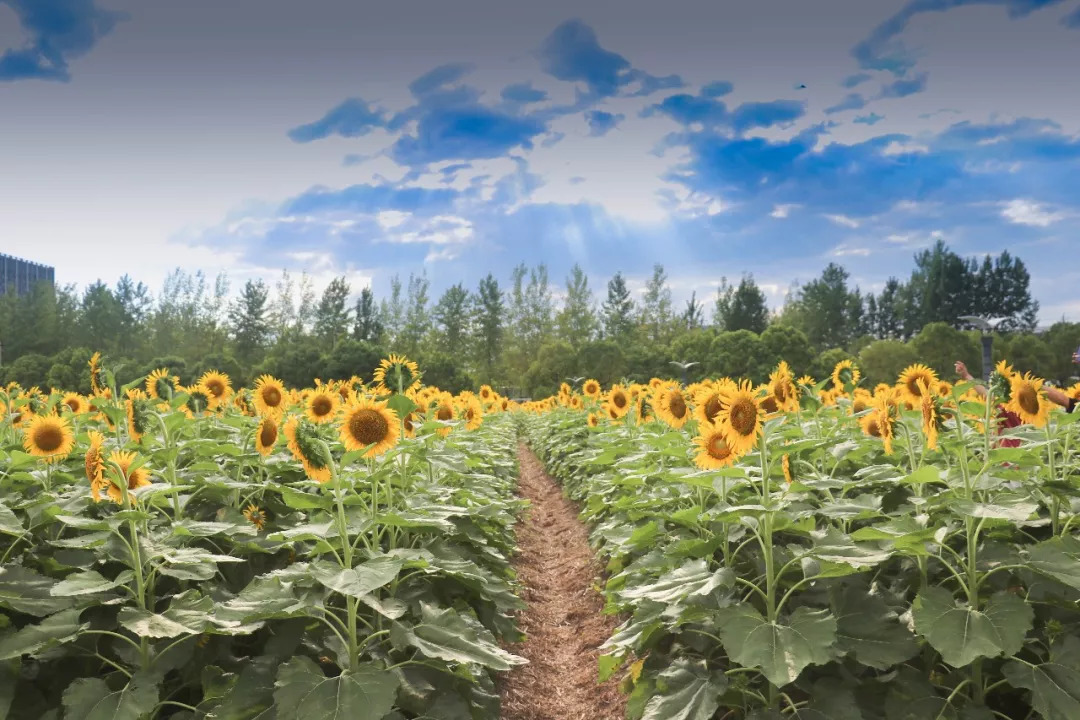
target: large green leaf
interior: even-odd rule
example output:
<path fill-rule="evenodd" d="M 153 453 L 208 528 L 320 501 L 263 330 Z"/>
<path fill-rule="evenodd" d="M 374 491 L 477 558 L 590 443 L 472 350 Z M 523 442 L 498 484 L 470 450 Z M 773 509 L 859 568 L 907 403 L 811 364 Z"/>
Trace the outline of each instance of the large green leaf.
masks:
<path fill-rule="evenodd" d="M 470 622 L 453 608 L 439 609 L 424 602 L 422 606 L 422 622 L 410 628 L 395 623 L 391 636 L 396 646 L 413 646 L 424 655 L 452 662 L 479 664 L 500 671 L 507 671 L 514 665 L 526 663 L 524 659 L 507 652 L 498 646 L 489 632 L 474 620 Z"/>
<path fill-rule="evenodd" d="M 114 580 L 109 580 L 93 570 L 89 570 L 79 573 L 72 574 L 51 588 L 50 592 L 53 596 L 66 597 L 94 594 L 108 591 L 131 581 L 134 577 L 134 573 L 129 570 L 122 571 Z"/>
<path fill-rule="evenodd" d="M 397 676 L 372 664 L 359 666 L 333 678 L 326 677 L 316 664 L 306 656 L 297 656 L 280 666 L 275 686 L 274 697 L 277 720 L 381 720 L 392 710 L 398 686 Z"/>
<path fill-rule="evenodd" d="M 792 683 L 807 665 L 828 663 L 834 656 L 833 646 L 836 640 L 836 619 L 826 610 L 814 611 L 804 607 L 798 608 L 784 623 L 767 621 L 753 606 L 745 603 L 718 611 L 720 637 L 730 657 L 742 666 L 759 668 L 768 680 L 779 687 Z"/>
<path fill-rule="evenodd" d="M 980 519 L 995 519 L 1008 521 L 1014 523 L 1021 523 L 1030 518 L 1038 510 L 1038 503 L 1020 495 L 1001 495 L 994 498 L 993 502 L 982 503 L 964 499 L 949 500 L 949 509 L 959 514 Z"/>
<path fill-rule="evenodd" d="M 912 633 L 898 621 L 895 614 L 889 610 L 882 599 L 857 586 L 850 586 L 834 595 L 833 606 L 837 622 L 837 646 L 841 651 L 853 654 L 860 663 L 879 670 L 885 670 L 914 656 L 918 651 L 918 646 Z"/>
<path fill-rule="evenodd" d="M 173 597 L 167 610 L 161 613 L 155 613 L 130 607 L 126 607 L 121 610 L 118 617 L 119 624 L 139 636 L 158 638 L 171 638 L 187 634 L 192 635 L 201 633 L 211 626 L 211 612 L 214 606 L 211 598 L 202 596 L 197 590 L 190 590 Z"/>
<path fill-rule="evenodd" d="M 79 623 L 80 609 L 68 609 L 47 617 L 38 624 L 28 625 L 0 639 L 0 660 L 7 660 L 26 655 L 32 655 L 38 652 L 75 639 L 86 626 Z"/>
<path fill-rule="evenodd" d="M 1057 580 L 1075 589 L 1080 589 L 1080 541 L 1072 536 L 1063 536 L 1042 542 L 1032 547 L 1029 553 L 1028 565 L 1034 570 Z"/>
<path fill-rule="evenodd" d="M 678 568 L 663 575 L 654 582 L 626 589 L 622 593 L 627 599 L 638 600 L 646 599 L 663 603 L 673 603 L 691 595 L 705 596 L 717 588 L 734 586 L 734 576 L 731 570 L 725 569 L 710 571 L 704 559 L 686 562 Z"/>
<path fill-rule="evenodd" d="M 0 532 L 13 535 L 21 535 L 25 530 L 20 519 L 15 514 L 6 504 L 0 501 Z"/>
<path fill-rule="evenodd" d="M 710 673 L 703 660 L 692 660 L 688 658 L 680 658 L 658 675 L 656 685 L 659 693 L 650 699 L 641 720 L 710 720 L 719 706 L 719 698 L 727 689 L 727 677 L 721 673 Z"/>
<path fill-rule="evenodd" d="M 155 682 L 137 675 L 125 687 L 117 691 L 112 691 L 103 679 L 95 678 L 82 678 L 71 683 L 63 694 L 64 720 L 139 720 L 153 711 L 158 702 L 159 690 Z"/>
<path fill-rule="evenodd" d="M 1027 633 L 1031 628 L 1034 616 L 1032 608 L 1020 598 L 1009 593 L 999 592 L 991 597 L 985 609 L 981 611 L 966 605 L 957 605 L 950 592 L 940 587 L 931 587 L 920 591 L 913 604 L 912 613 L 916 630 L 939 652 L 946 663 L 954 667 L 964 667 L 979 657 L 1010 656 L 1019 651 Z"/>
<path fill-rule="evenodd" d="M 1014 660 L 1007 663 L 1003 669 L 1004 676 L 1012 686 L 1031 691 L 1031 703 L 1044 720 L 1075 720 L 1080 717 L 1080 639 L 1072 635 L 1066 635 L 1054 643 L 1050 650 L 1049 659 L 1044 663 L 1034 665 Z"/>
<path fill-rule="evenodd" d="M 856 543 L 847 535 L 835 528 L 831 527 L 823 531 L 815 531 L 811 533 L 814 543 L 808 554 L 824 562 L 847 565 L 860 570 L 874 567 L 891 557 L 892 551 L 870 543 Z"/>
<path fill-rule="evenodd" d="M 312 566 L 312 576 L 326 587 L 342 594 L 354 597 L 361 597 L 392 582 L 397 576 L 405 562 L 400 558 L 388 556 L 375 558 L 350 569 L 343 569 L 339 566 L 324 562 L 318 563 Z"/>
<path fill-rule="evenodd" d="M 71 599 L 52 596 L 51 590 L 56 584 L 56 580 L 40 575 L 32 570 L 19 565 L 5 565 L 0 568 L 0 603 L 16 611 L 40 617 L 52 614 L 71 606 Z"/>

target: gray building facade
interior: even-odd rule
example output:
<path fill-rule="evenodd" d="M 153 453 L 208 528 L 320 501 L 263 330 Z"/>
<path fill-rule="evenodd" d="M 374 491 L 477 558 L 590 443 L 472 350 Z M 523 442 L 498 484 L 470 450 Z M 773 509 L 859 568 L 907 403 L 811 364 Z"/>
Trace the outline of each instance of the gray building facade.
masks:
<path fill-rule="evenodd" d="M 0 294 L 14 292 L 20 296 L 26 294 L 35 283 L 43 281 L 55 285 L 55 271 L 53 267 L 25 260 L 0 253 Z"/>

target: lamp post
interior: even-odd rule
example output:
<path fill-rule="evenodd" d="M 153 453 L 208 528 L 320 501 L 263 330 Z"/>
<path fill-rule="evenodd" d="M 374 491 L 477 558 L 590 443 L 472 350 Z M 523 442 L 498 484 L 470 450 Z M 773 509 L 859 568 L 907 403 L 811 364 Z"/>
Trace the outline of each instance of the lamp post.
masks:
<path fill-rule="evenodd" d="M 671 364 L 681 369 L 682 385 L 685 387 L 688 383 L 688 377 L 687 372 L 689 368 L 698 365 L 698 362 L 687 362 L 671 361 Z"/>
<path fill-rule="evenodd" d="M 960 316 L 958 319 L 973 325 L 981 331 L 982 359 L 982 374 L 984 381 L 988 381 L 993 364 L 992 359 L 992 350 L 993 332 L 1004 322 L 1011 319 L 1010 317 L 986 318 L 970 316 Z"/>

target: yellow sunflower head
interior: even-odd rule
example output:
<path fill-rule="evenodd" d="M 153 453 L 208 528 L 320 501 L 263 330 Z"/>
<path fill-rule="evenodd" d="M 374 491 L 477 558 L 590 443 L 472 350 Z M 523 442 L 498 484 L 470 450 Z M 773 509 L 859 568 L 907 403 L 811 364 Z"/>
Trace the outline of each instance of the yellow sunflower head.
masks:
<path fill-rule="evenodd" d="M 100 352 L 95 352 L 92 356 L 88 363 L 92 393 L 96 395 L 102 392 L 108 386 L 107 379 L 101 364 L 102 357 Z"/>
<path fill-rule="evenodd" d="M 382 359 L 373 374 L 373 379 L 376 384 L 376 391 L 380 394 L 388 394 L 392 392 L 400 392 L 415 391 L 420 388 L 421 374 L 416 363 L 403 355 L 391 354 L 386 358 Z"/>
<path fill-rule="evenodd" d="M 608 406 L 617 413 L 616 419 L 621 419 L 629 412 L 631 399 L 627 391 L 622 385 L 617 384 L 612 386 L 608 394 Z"/>
<path fill-rule="evenodd" d="M 611 404 L 610 399 L 604 406 L 604 411 L 610 421 L 614 424 L 620 424 L 623 417 L 625 416 L 626 412 L 620 410 Z"/>
<path fill-rule="evenodd" d="M 338 394 L 331 389 L 327 387 L 318 389 L 307 396 L 305 407 L 305 414 L 308 419 L 317 424 L 322 424 L 330 422 L 334 419 L 338 408 L 339 400 Z"/>
<path fill-rule="evenodd" d="M 299 416 L 292 416 L 285 424 L 283 430 L 287 440 L 287 446 L 292 454 L 301 464 L 308 477 L 321 483 L 329 482 L 332 478 L 330 466 L 330 459 L 326 457 L 325 449 L 320 441 L 314 425 Z"/>
<path fill-rule="evenodd" d="M 590 412 L 587 416 L 587 423 L 588 427 L 593 428 L 598 427 L 599 423 L 599 418 L 598 414 L 594 412 Z"/>
<path fill-rule="evenodd" d="M 372 457 L 382 454 L 397 444 L 400 436 L 400 423 L 397 414 L 384 403 L 362 399 L 345 409 L 339 431 L 340 439 L 347 450 L 351 451 L 367 449 L 363 457 Z"/>
<path fill-rule="evenodd" d="M 177 377 L 169 375 L 169 370 L 166 368 L 159 368 L 151 372 L 147 377 L 145 383 L 145 391 L 148 396 L 155 399 L 169 399 L 173 393 L 177 391 L 179 387 L 179 381 Z"/>
<path fill-rule="evenodd" d="M 1044 380 L 1034 377 L 1029 373 L 1022 374 L 1014 373 L 1010 379 L 1010 399 L 1005 407 L 1019 416 L 1022 422 L 1038 427 L 1044 427 L 1048 420 L 1050 406 L 1043 389 Z"/>
<path fill-rule="evenodd" d="M 725 390 L 722 395 L 723 408 L 718 416 L 718 425 L 732 450 L 738 455 L 748 452 L 754 445 L 762 428 L 762 411 L 751 383 L 745 380 L 733 390 Z"/>
<path fill-rule="evenodd" d="M 255 433 L 255 446 L 259 454 L 265 457 L 271 454 L 278 439 L 279 433 L 277 422 L 273 415 L 266 415 L 261 418 Z"/>
<path fill-rule="evenodd" d="M 480 387 L 479 392 L 479 396 L 482 401 L 486 403 L 492 400 L 494 396 L 494 389 L 489 385 L 485 384 Z"/>
<path fill-rule="evenodd" d="M 858 420 L 865 435 L 882 440 L 886 454 L 892 455 L 893 420 L 884 408 L 876 408 L 873 412 L 866 414 Z"/>
<path fill-rule="evenodd" d="M 74 438 L 71 428 L 67 419 L 53 415 L 33 415 L 27 423 L 24 430 L 23 445 L 26 452 L 34 456 L 42 458 L 47 462 L 59 462 L 69 455 L 74 446 Z"/>
<path fill-rule="evenodd" d="M 89 406 L 88 401 L 80 394 L 72 392 L 68 392 L 64 394 L 61 403 L 73 414 L 78 415 L 87 411 Z"/>
<path fill-rule="evenodd" d="M 720 390 L 714 387 L 708 387 L 699 392 L 695 400 L 695 416 L 699 424 L 706 424 L 710 425 L 715 424 L 717 418 L 723 407 L 722 399 Z"/>
<path fill-rule="evenodd" d="M 252 502 L 244 508 L 243 515 L 258 531 L 262 531 L 267 521 L 267 516 L 265 512 Z"/>
<path fill-rule="evenodd" d="M 781 410 L 788 411 L 798 410 L 799 404 L 799 395 L 787 364 L 781 360 L 780 366 L 770 376 L 768 391 L 776 400 Z"/>
<path fill-rule="evenodd" d="M 694 459 L 695 465 L 702 469 L 719 469 L 731 465 L 738 459 L 739 455 L 728 441 L 727 436 L 719 427 L 712 425 L 703 425 L 699 430 L 699 434 L 693 439 L 698 451 Z"/>
<path fill-rule="evenodd" d="M 782 469 L 786 484 L 790 485 L 793 480 L 793 476 L 791 468 L 791 464 L 789 455 L 785 453 L 782 457 Z"/>
<path fill-rule="evenodd" d="M 873 404 L 873 396 L 866 390 L 862 388 L 857 388 L 852 396 L 851 407 L 851 414 L 856 415 L 868 409 Z"/>
<path fill-rule="evenodd" d="M 832 375 L 833 384 L 836 389 L 844 391 L 851 389 L 859 382 L 861 375 L 859 370 L 850 359 L 845 359 L 836 364 L 833 370 Z"/>
<path fill-rule="evenodd" d="M 98 502 L 111 483 L 105 476 L 105 459 L 104 455 L 105 435 L 95 430 L 88 431 L 89 445 L 84 457 L 85 474 L 90 484 L 91 493 L 94 502 Z"/>
<path fill-rule="evenodd" d="M 281 381 L 268 375 L 263 375 L 257 379 L 253 394 L 253 400 L 257 412 L 262 415 L 274 415 L 279 418 L 284 412 L 289 398 Z"/>
<path fill-rule="evenodd" d="M 149 477 L 149 471 L 144 467 L 132 468 L 138 458 L 137 453 L 115 450 L 110 453 L 108 463 L 118 469 L 120 475 L 108 484 L 107 495 L 117 504 L 122 504 L 124 499 L 124 492 L 117 482 L 126 483 L 128 491 L 131 492 L 151 484 Z M 129 496 L 132 501 L 135 499 Z"/>
<path fill-rule="evenodd" d="M 211 397 L 213 405 L 215 408 L 227 402 L 232 393 L 231 380 L 226 374 L 212 370 L 204 373 L 200 378 L 197 384 L 204 388 Z"/>
<path fill-rule="evenodd" d="M 216 402 L 211 394 L 202 386 L 198 384 L 181 388 L 181 390 L 188 396 L 183 407 L 188 416 L 192 417 L 200 415 L 214 408 Z"/>
<path fill-rule="evenodd" d="M 482 425 L 484 413 L 482 404 L 474 397 L 471 396 L 463 399 L 459 404 L 460 417 L 466 421 L 466 429 L 470 430 L 474 430 L 478 428 Z"/>
<path fill-rule="evenodd" d="M 678 386 L 672 385 L 658 391 L 653 400 L 653 407 L 658 417 L 666 424 L 677 429 L 682 428 L 690 418 L 690 409 L 686 397 Z"/>
<path fill-rule="evenodd" d="M 598 400 L 602 391 L 600 383 L 597 380 L 589 378 L 583 383 L 582 390 L 583 394 L 593 400 Z"/>
<path fill-rule="evenodd" d="M 937 388 L 938 378 L 935 372 L 927 366 L 922 364 L 914 364 L 905 369 L 901 374 L 898 382 L 905 393 L 907 400 L 914 405 L 919 403 L 922 395 L 920 380 L 927 389 Z"/>

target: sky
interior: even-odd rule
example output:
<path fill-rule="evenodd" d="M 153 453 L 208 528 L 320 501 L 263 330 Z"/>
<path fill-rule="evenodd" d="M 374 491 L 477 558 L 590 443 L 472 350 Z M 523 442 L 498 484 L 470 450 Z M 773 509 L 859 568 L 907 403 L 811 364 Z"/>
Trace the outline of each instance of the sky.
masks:
<path fill-rule="evenodd" d="M 1080 0 L 851 0 L 723 2 L 650 1 L 513 3 L 493 1 L 358 3 L 341 0 L 0 0 L 0 251 L 55 266 L 58 283 L 114 282 L 126 272 L 157 291 L 172 268 L 228 273 L 234 291 L 248 279 L 308 271 L 318 287 L 339 275 L 384 297 L 394 274 L 426 273 L 435 296 L 457 281 L 472 287 L 489 271 L 506 284 L 514 265 L 544 263 L 558 286 L 576 262 L 586 270 L 599 300 L 608 279 L 619 270 L 640 290 L 656 262 L 664 264 L 677 303 L 695 293 L 709 305 L 721 279 L 751 273 L 777 308 L 792 284 L 812 280 L 830 262 L 842 263 L 863 291 L 877 292 L 890 276 L 908 277 L 914 254 L 940 238 L 964 257 L 1011 252 L 1026 261 L 1043 324 L 1080 315 Z"/>

